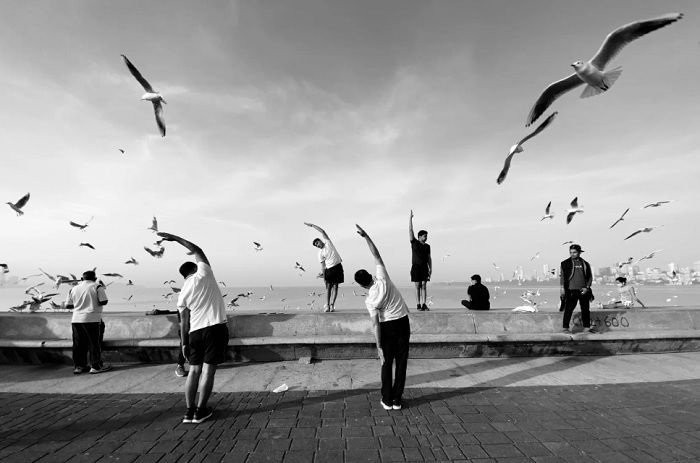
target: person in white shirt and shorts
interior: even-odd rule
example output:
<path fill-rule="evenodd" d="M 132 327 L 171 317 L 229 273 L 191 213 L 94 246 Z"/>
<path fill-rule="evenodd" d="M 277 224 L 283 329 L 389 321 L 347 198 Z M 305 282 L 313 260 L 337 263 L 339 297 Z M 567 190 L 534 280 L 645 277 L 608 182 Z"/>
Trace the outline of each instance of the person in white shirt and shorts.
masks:
<path fill-rule="evenodd" d="M 194 255 L 196 262 L 186 262 L 178 269 L 185 280 L 178 298 L 178 310 L 181 316 L 181 336 L 183 354 L 191 366 L 187 377 L 185 394 L 187 410 L 182 422 L 198 424 L 211 417 L 213 412 L 207 405 L 213 386 L 217 365 L 224 362 L 227 356 L 229 335 L 225 305 L 219 286 L 208 261 L 201 248 L 183 238 L 167 233 L 161 232 L 157 234 L 164 240 L 177 242 L 189 250 Z"/>
<path fill-rule="evenodd" d="M 381 405 L 386 410 L 400 410 L 402 406 L 402 395 L 405 387 L 407 364 L 409 352 L 410 328 L 408 313 L 408 307 L 402 296 L 389 277 L 379 252 L 369 236 L 358 224 L 357 231 L 366 241 L 377 265 L 375 277 L 363 269 L 356 272 L 354 277 L 357 283 L 368 291 L 365 303 L 369 312 L 377 345 L 379 358 L 381 362 Z M 392 370 L 395 362 L 395 374 L 392 382 Z"/>
<path fill-rule="evenodd" d="M 335 305 L 338 293 L 339 284 L 344 283 L 344 272 L 342 264 L 342 260 L 337 250 L 327 234 L 323 229 L 313 224 L 304 222 L 306 225 L 318 231 L 322 236 L 322 238 L 315 238 L 312 244 L 319 249 L 318 258 L 321 265 L 321 272 L 319 276 L 323 277 L 326 288 L 326 294 L 327 302 L 324 308 L 324 312 L 331 312 L 335 311 Z"/>

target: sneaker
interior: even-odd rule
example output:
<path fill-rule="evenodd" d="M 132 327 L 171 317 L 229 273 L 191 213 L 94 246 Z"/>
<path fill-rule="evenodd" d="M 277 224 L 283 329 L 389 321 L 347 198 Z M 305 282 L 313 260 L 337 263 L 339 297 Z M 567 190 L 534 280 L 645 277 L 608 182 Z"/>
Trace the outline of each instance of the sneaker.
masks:
<path fill-rule="evenodd" d="M 331 308 L 327 305 L 329 304 L 324 304 L 324 312 L 330 312 L 331 310 Z"/>
<path fill-rule="evenodd" d="M 421 304 L 417 304 L 417 309 L 418 311 L 422 311 L 424 310 L 422 305 Z"/>
<path fill-rule="evenodd" d="M 209 418 L 213 415 L 213 410 L 207 406 L 203 408 L 197 408 L 194 413 L 193 418 L 191 422 L 197 424 L 201 423 Z"/>
<path fill-rule="evenodd" d="M 335 312 L 335 308 L 334 305 L 331 305 L 330 308 L 330 312 Z"/>
<path fill-rule="evenodd" d="M 192 423 L 195 413 L 195 408 L 193 407 L 187 409 L 182 421 L 182 423 Z"/>
<path fill-rule="evenodd" d="M 188 375 L 188 371 L 185 370 L 183 365 L 180 365 L 178 364 L 175 371 L 175 375 L 178 377 L 184 377 Z"/>
<path fill-rule="evenodd" d="M 89 370 L 90 369 L 86 370 L 87 367 L 75 367 L 73 371 L 73 374 L 76 375 L 89 371 Z"/>
<path fill-rule="evenodd" d="M 424 311 L 428 311 L 430 310 L 428 306 L 425 304 L 422 305 L 422 310 Z"/>
<path fill-rule="evenodd" d="M 92 367 L 89 372 L 91 374 L 97 374 L 110 371 L 112 370 L 112 366 L 110 365 L 103 365 L 98 368 L 96 368 Z"/>
<path fill-rule="evenodd" d="M 384 410 L 391 410 L 393 409 L 391 405 L 386 405 L 382 399 L 380 402 Z"/>
<path fill-rule="evenodd" d="M 594 327 L 588 327 L 590 328 L 586 328 L 587 333 L 596 334 L 600 332 Z"/>
<path fill-rule="evenodd" d="M 392 406 L 393 410 L 401 410 L 402 408 L 402 404 L 401 400 L 394 400 Z"/>

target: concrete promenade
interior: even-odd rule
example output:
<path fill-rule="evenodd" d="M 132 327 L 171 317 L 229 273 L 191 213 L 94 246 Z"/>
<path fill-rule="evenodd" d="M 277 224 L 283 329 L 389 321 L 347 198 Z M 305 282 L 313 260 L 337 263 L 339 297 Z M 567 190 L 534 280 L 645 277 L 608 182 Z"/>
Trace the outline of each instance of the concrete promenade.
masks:
<path fill-rule="evenodd" d="M 411 359 L 403 411 L 385 411 L 379 406 L 377 360 L 323 361 L 308 365 L 292 362 L 223 364 L 218 373 L 212 402 L 216 410 L 215 419 L 198 425 L 181 424 L 184 379 L 173 376 L 173 365 L 117 365 L 113 373 L 74 376 L 67 365 L 2 365 L 0 384 L 0 462 L 111 462 L 190 462 L 213 461 L 248 462 L 462 461 L 487 462 L 617 462 L 700 461 L 700 353 L 565 357 L 450 359 Z M 278 395 L 270 391 L 285 382 L 290 390 Z"/>

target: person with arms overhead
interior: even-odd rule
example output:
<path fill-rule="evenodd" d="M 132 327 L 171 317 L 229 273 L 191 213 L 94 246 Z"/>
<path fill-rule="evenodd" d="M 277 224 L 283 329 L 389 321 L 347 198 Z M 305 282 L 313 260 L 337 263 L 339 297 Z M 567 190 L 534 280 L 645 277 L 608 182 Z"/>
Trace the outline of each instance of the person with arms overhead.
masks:
<path fill-rule="evenodd" d="M 321 275 L 325 281 L 327 302 L 324 308 L 324 312 L 331 312 L 335 311 L 335 304 L 337 297 L 339 284 L 344 282 L 344 272 L 342 264 L 342 260 L 334 245 L 325 231 L 320 226 L 305 222 L 305 225 L 313 228 L 321 234 L 322 238 L 315 238 L 312 244 L 319 249 L 318 257 L 321 267 Z"/>
<path fill-rule="evenodd" d="M 358 234 L 365 239 L 376 264 L 376 275 L 374 276 L 364 269 L 358 270 L 355 274 L 355 281 L 368 292 L 365 301 L 366 306 L 369 312 L 381 364 L 381 405 L 386 410 L 400 410 L 402 406 L 402 397 L 405 385 L 407 364 L 409 352 L 410 328 L 408 313 L 408 307 L 403 298 L 389 277 L 383 261 L 373 241 L 360 226 L 356 225 Z M 395 362 L 395 375 L 392 382 L 392 370 Z"/>
<path fill-rule="evenodd" d="M 170 233 L 161 232 L 157 234 L 165 241 L 173 241 L 180 244 L 193 254 L 196 262 L 187 261 L 180 266 L 179 271 L 185 280 L 179 295 L 177 304 L 181 319 L 181 341 L 183 354 L 190 366 L 185 388 L 185 396 L 187 409 L 182 422 L 198 424 L 211 417 L 213 412 L 207 405 L 213 386 L 217 365 L 225 361 L 229 337 L 224 301 L 218 284 L 207 258 L 201 248 L 191 242 Z"/>
<path fill-rule="evenodd" d="M 429 310 L 426 304 L 427 298 L 427 283 L 430 279 L 432 271 L 432 261 L 431 257 L 430 246 L 426 243 L 428 234 L 427 230 L 420 230 L 416 238 L 413 228 L 413 213 L 411 209 L 409 221 L 409 235 L 412 252 L 412 265 L 410 274 L 412 282 L 415 284 L 417 309 L 420 311 L 425 311 Z"/>

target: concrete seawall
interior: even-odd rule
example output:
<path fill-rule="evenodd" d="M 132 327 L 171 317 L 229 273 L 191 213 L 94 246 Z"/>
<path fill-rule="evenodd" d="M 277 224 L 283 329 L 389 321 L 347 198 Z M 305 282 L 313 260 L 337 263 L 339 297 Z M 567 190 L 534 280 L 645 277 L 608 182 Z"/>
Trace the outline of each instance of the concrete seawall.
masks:
<path fill-rule="evenodd" d="M 532 313 L 514 313 L 510 311 L 467 312 L 461 313 L 435 311 L 411 314 L 412 356 L 430 358 L 485 356 L 559 355 L 612 354 L 634 352 L 700 351 L 700 307 L 682 307 L 621 310 L 593 310 L 591 317 L 601 334 L 582 334 L 579 313 L 573 315 L 574 334 L 561 334 L 561 314 L 549 312 Z M 233 314 L 228 317 L 230 358 L 238 360 L 288 360 L 306 356 L 317 358 L 370 358 L 376 355 L 370 321 L 365 312 L 348 312 L 293 314 Z M 4 313 L 0 315 L 0 363 L 69 361 L 71 342 L 70 313 L 42 313 L 26 314 Z M 105 350 L 108 360 L 127 362 L 172 362 L 177 355 L 179 345 L 177 315 L 148 316 L 130 313 L 106 313 Z"/>

